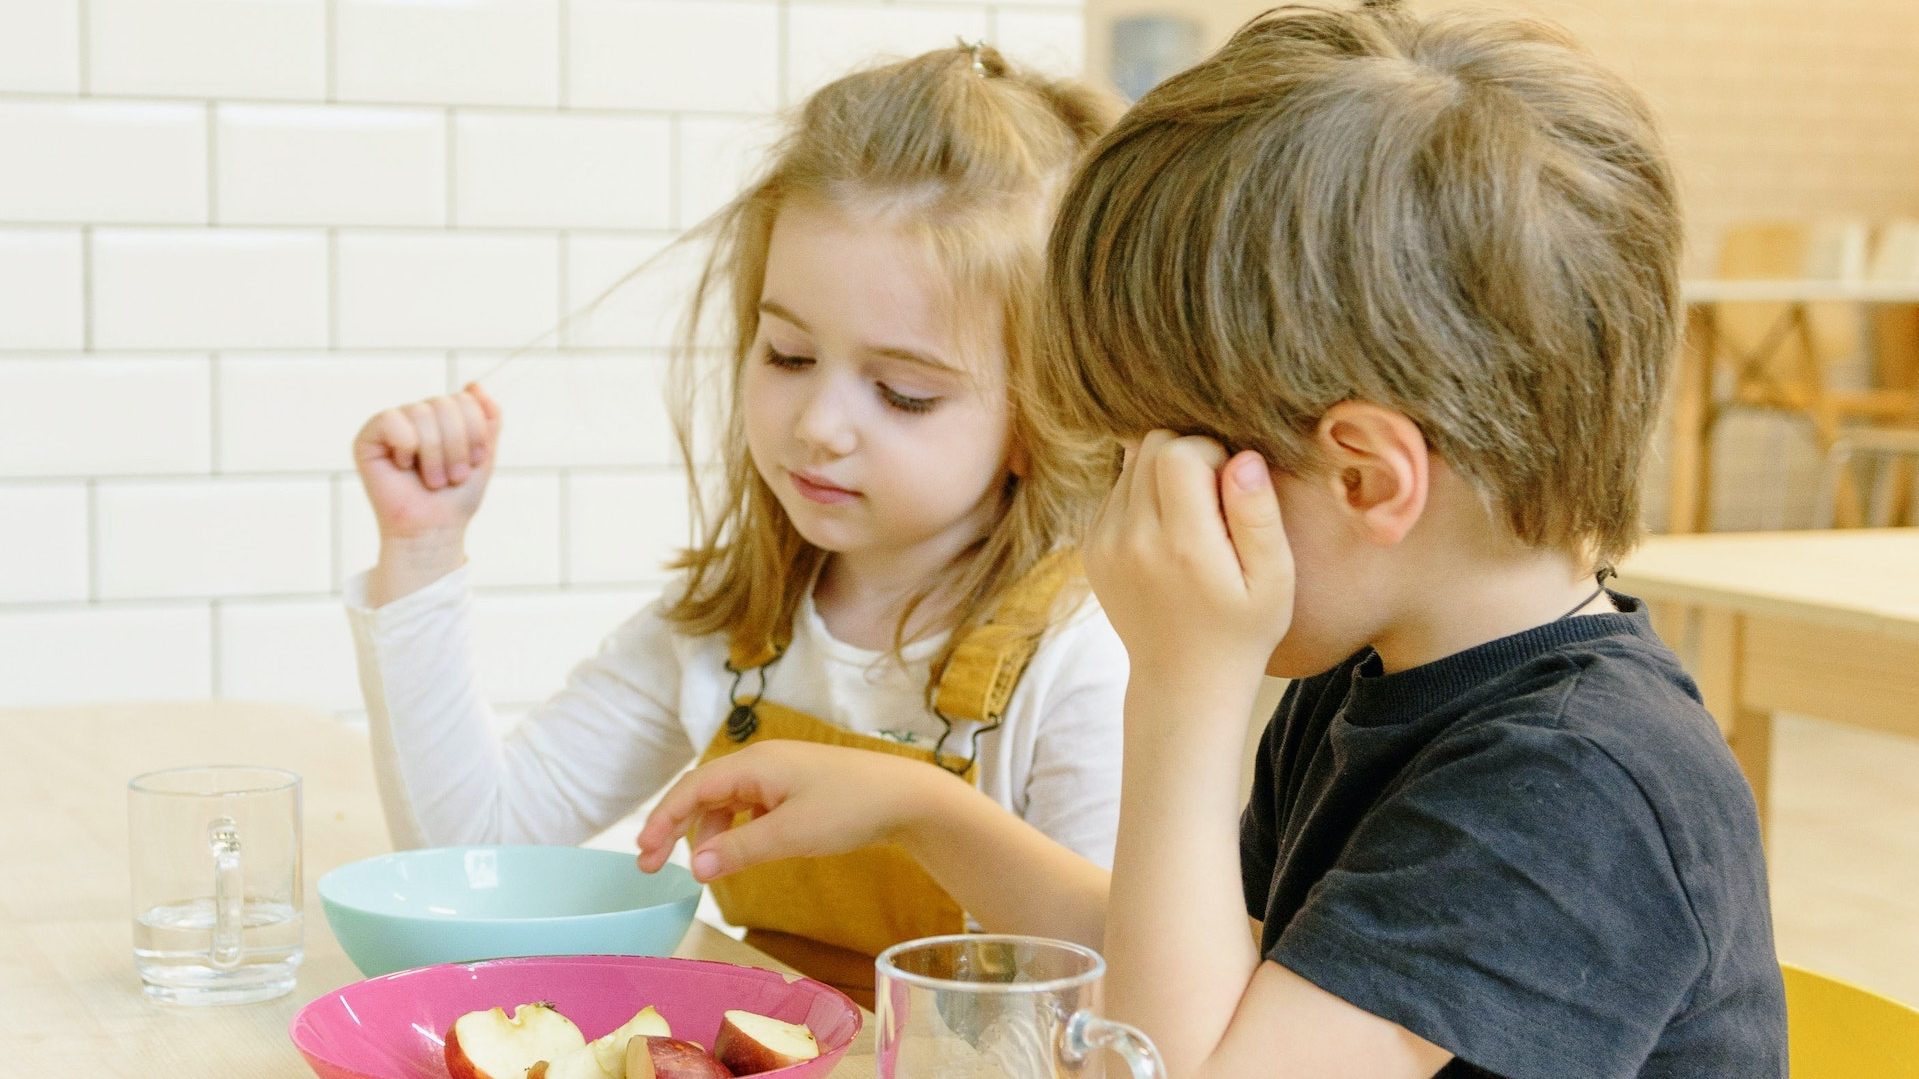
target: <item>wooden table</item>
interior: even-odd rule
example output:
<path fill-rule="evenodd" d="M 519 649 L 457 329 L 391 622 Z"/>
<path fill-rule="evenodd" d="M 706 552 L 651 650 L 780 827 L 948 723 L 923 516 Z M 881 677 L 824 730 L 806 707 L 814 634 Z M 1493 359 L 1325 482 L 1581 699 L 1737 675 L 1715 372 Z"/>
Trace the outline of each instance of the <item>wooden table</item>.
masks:
<path fill-rule="evenodd" d="M 1705 527 L 1710 480 L 1710 438 L 1722 405 L 1715 399 L 1715 373 L 1722 358 L 1720 319 L 1722 306 L 1729 304 L 1782 304 L 1786 312 L 1776 327 L 1781 334 L 1796 329 L 1809 337 L 1808 306 L 1815 304 L 1852 304 L 1860 314 L 1860 346 L 1871 354 L 1876 338 L 1872 312 L 1888 305 L 1919 305 L 1919 283 L 1854 280 L 1782 279 L 1695 279 L 1682 283 L 1682 299 L 1686 306 L 1686 333 L 1675 374 L 1670 417 L 1668 532 L 1691 533 Z M 1906 391 L 1881 389 L 1848 393 L 1856 406 L 1884 419 L 1903 419 L 1912 404 Z M 1828 446 L 1837 431 L 1821 430 L 1821 441 Z M 1842 475 L 1841 504 L 1851 496 Z M 1815 415 L 1815 424 L 1827 422 Z"/>
<path fill-rule="evenodd" d="M 1763 823 L 1766 816 L 1774 713 L 1789 712 L 1910 736 L 1919 736 L 1919 528 L 1800 532 L 1732 533 L 1652 537 L 1621 566 L 1619 589 L 1649 601 L 1662 636 L 1687 659 L 1708 708 L 1722 726 L 1758 798 Z"/>
<path fill-rule="evenodd" d="M 360 978 L 332 937 L 313 889 L 320 875 L 338 865 L 388 850 L 364 734 L 328 716 L 286 706 L 208 702 L 0 711 L 0 815 L 0 862 L 8 870 L 0 887 L 0 1075 L 109 1077 L 220 1076 L 235 1079 L 294 1079 L 312 1075 L 286 1035 L 290 1019 L 307 1001 Z M 188 1009 L 147 1002 L 132 967 L 125 783 L 135 774 L 157 768 L 216 762 L 288 767 L 304 776 L 306 958 L 293 993 L 274 1002 Z M 780 963 L 697 921 L 676 954 L 786 970 Z M 869 1079 L 875 1075 L 870 1025 L 834 1073 L 835 1079 Z"/>

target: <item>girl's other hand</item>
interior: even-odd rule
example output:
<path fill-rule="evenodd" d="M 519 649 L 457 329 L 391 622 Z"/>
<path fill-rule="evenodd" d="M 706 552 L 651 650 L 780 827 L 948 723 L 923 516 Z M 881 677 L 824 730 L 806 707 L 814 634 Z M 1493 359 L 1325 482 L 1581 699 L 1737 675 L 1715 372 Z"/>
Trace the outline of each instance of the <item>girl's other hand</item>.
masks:
<path fill-rule="evenodd" d="M 353 442 L 355 463 L 376 518 L 383 544 L 443 541 L 457 546 L 466 526 L 477 511 L 494 464 L 501 421 L 499 405 L 475 382 L 459 393 L 430 398 L 379 412 L 366 422 Z"/>
<path fill-rule="evenodd" d="M 686 772 L 663 796 L 638 834 L 638 865 L 646 872 L 655 872 L 665 863 L 677 838 L 689 836 L 693 875 L 703 882 L 759 863 L 793 857 L 837 854 L 892 840 L 911 827 L 919 797 L 929 783 L 958 780 L 930 764 L 863 749 L 770 739 Z M 733 822 L 741 812 L 754 818 L 734 828 Z"/>

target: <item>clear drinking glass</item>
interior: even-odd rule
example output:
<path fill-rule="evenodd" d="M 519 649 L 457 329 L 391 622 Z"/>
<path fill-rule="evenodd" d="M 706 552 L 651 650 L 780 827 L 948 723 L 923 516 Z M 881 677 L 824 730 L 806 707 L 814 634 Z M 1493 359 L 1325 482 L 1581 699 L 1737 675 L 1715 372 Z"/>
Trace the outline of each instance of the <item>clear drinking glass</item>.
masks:
<path fill-rule="evenodd" d="M 180 1004 L 230 1004 L 272 999 L 292 990 L 303 952 L 300 776 L 285 770 L 240 766 L 173 768 L 140 775 L 129 781 L 129 841 L 135 965 L 148 998 Z"/>
<path fill-rule="evenodd" d="M 876 1012 L 879 1079 L 1046 1079 L 1101 1076 L 1100 1061 L 1090 1054 L 1110 1048 L 1127 1064 L 1133 1079 L 1164 1079 L 1165 1069 L 1152 1043 L 1137 1029 L 1098 1017 L 1105 962 L 1096 951 L 1071 943 L 1027 936 L 967 934 L 911 940 L 886 950 L 877 958 Z"/>

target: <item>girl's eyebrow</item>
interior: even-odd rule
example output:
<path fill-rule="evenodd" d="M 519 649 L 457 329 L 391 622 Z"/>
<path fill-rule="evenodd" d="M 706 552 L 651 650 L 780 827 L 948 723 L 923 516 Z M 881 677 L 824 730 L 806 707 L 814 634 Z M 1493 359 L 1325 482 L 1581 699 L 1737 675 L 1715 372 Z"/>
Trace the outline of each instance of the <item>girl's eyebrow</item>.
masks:
<path fill-rule="evenodd" d="M 964 369 L 926 353 L 897 346 L 877 346 L 867 345 L 862 349 L 872 355 L 902 360 L 958 377 L 970 378 L 970 374 Z M 773 300 L 763 299 L 758 306 L 762 314 L 770 314 L 809 334 L 813 332 L 811 327 L 789 309 Z"/>

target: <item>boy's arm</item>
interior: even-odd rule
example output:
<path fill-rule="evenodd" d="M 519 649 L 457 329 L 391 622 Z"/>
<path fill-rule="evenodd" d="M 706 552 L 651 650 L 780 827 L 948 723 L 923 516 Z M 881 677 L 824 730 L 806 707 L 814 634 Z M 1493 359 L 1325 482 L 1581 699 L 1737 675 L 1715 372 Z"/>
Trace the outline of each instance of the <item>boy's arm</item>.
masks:
<path fill-rule="evenodd" d="M 1128 722 L 1121 830 L 1109 903 L 1106 954 L 1110 962 L 1106 998 L 1113 1017 L 1138 1025 L 1156 1040 L 1174 1078 L 1262 1075 L 1287 1076 L 1421 1077 L 1433 1075 L 1452 1055 L 1398 1025 L 1366 1012 L 1258 954 L 1257 929 L 1249 938 L 1239 875 L 1237 782 L 1240 744 L 1234 717 L 1245 717 L 1257 679 L 1241 691 L 1223 687 L 1207 697 L 1206 685 L 1230 687 L 1230 680 L 1189 669 L 1172 678 L 1134 667 L 1127 703 Z"/>
<path fill-rule="evenodd" d="M 1268 656 L 1292 625 L 1293 566 L 1270 475 L 1255 453 L 1231 459 L 1211 441 L 1153 432 L 1130 458 L 1085 547 L 1089 577 L 1126 645 L 1132 664 L 1127 696 L 1122 811 L 1106 928 L 1107 1002 L 1113 1017 L 1139 1026 L 1155 1039 L 1174 1078 L 1259 1075 L 1429 1076 L 1443 1066 L 1451 1054 L 1267 961 L 1247 935 L 1237 843 L 1244 724 Z"/>
<path fill-rule="evenodd" d="M 651 872 L 664 863 L 676 838 L 690 834 L 693 874 L 703 881 L 759 863 L 780 858 L 837 854 L 877 843 L 898 843 L 987 930 L 1052 936 L 1099 947 L 1109 874 L 1011 813 L 966 782 L 933 765 L 861 749 L 768 740 L 689 771 L 663 796 L 638 837 L 640 868 Z M 742 810 L 756 818 L 735 828 L 729 825 Z"/>

